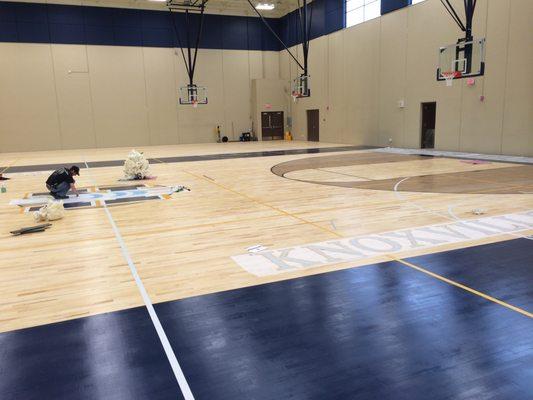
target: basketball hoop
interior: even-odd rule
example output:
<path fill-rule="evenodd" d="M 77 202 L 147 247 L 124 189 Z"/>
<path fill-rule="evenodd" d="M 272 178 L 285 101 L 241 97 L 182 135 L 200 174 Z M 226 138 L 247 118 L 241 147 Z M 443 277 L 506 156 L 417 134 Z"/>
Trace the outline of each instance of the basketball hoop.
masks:
<path fill-rule="evenodd" d="M 296 78 L 293 82 L 292 96 L 295 102 L 297 98 L 310 97 L 309 78 L 311 78 L 307 75 L 300 75 L 300 76 Z"/>
<path fill-rule="evenodd" d="M 204 87 L 198 86 L 194 84 L 190 85 L 181 87 L 180 88 L 179 105 L 191 105 L 196 108 L 200 105 L 208 104 L 207 93 L 207 89 Z"/>
<path fill-rule="evenodd" d="M 291 94 L 292 97 L 294 102 L 296 103 L 298 98 L 300 97 L 300 93 L 296 91 L 293 91 Z"/>
<path fill-rule="evenodd" d="M 446 86 L 453 86 L 453 80 L 457 78 L 460 78 L 462 74 L 461 73 L 460 71 L 447 71 L 441 73 L 442 77 L 444 78 L 446 82 Z"/>

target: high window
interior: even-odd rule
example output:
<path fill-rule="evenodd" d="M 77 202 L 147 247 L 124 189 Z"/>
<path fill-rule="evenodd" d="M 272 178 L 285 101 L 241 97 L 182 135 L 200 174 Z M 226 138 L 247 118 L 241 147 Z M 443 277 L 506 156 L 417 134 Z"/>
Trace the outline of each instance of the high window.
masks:
<path fill-rule="evenodd" d="M 346 0 L 346 26 L 349 27 L 363 22 L 381 16 L 381 0 Z"/>

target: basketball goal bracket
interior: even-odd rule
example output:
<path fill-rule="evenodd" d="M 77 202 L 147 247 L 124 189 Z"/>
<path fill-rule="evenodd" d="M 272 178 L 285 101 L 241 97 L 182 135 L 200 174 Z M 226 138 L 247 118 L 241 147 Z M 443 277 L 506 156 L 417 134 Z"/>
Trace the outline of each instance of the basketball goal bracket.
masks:
<path fill-rule="evenodd" d="M 300 69 L 302 73 L 292 82 L 291 95 L 295 102 L 299 98 L 310 97 L 310 91 L 308 67 L 309 44 L 313 12 L 313 7 L 309 5 L 309 0 L 298 0 L 298 38 L 303 50 L 303 65 L 274 30 L 252 2 L 251 0 L 247 0 L 251 7 L 260 18 L 262 22 L 284 48 Z"/>
<path fill-rule="evenodd" d="M 179 94 L 179 105 L 191 105 L 195 108 L 200 104 L 208 104 L 207 89 L 206 87 L 195 85 L 194 78 L 198 55 L 198 51 L 201 40 L 205 16 L 205 8 L 208 0 L 168 0 L 167 5 L 169 12 L 176 39 L 176 44 L 182 56 L 188 77 L 188 85 L 180 87 Z M 181 23 L 185 28 L 185 47 L 182 43 L 181 37 L 178 28 L 177 22 Z M 179 54 L 177 48 L 175 54 Z"/>
<path fill-rule="evenodd" d="M 448 0 L 441 0 L 441 2 L 450 16 L 464 34 L 464 37 L 459 39 L 455 44 L 440 47 L 438 53 L 437 81 L 446 81 L 446 86 L 452 86 L 454 79 L 459 79 L 484 75 L 485 67 L 485 38 L 474 39 L 472 32 L 472 26 L 477 0 L 464 0 L 464 19 L 460 17 L 458 12 Z"/>

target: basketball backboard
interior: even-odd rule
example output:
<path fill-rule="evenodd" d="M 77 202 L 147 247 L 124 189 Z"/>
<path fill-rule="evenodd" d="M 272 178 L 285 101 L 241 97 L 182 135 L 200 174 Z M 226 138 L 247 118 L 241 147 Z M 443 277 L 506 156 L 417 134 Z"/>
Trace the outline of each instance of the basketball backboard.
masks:
<path fill-rule="evenodd" d="M 191 105 L 195 107 L 200 104 L 208 104 L 207 91 L 206 87 L 199 86 L 192 84 L 194 85 L 189 85 L 180 87 L 180 92 L 179 105 Z"/>
<path fill-rule="evenodd" d="M 292 96 L 295 100 L 295 102 L 297 98 L 310 97 L 310 93 L 309 78 L 311 78 L 307 75 L 300 75 L 300 76 L 295 79 L 294 79 L 293 83 Z"/>
<path fill-rule="evenodd" d="M 467 42 L 461 40 L 457 43 L 439 48 L 438 55 L 437 80 L 442 82 L 448 78 L 459 79 L 467 77 L 484 76 L 485 62 L 485 38 L 477 39 Z"/>

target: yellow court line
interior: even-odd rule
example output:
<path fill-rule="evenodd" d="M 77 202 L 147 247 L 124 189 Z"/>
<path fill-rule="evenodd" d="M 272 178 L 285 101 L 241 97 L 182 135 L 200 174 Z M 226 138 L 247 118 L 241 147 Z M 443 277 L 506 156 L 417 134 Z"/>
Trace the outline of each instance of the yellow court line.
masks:
<path fill-rule="evenodd" d="M 195 174 L 188 171 L 182 171 L 198 179 L 203 180 L 215 185 L 228 191 L 248 199 L 253 202 L 272 209 L 282 214 L 293 218 L 305 223 L 316 227 L 322 230 L 341 238 L 345 236 L 338 233 L 327 228 L 321 226 L 311 221 L 309 221 L 296 215 L 288 212 L 264 202 L 230 188 L 215 181 Z"/>
<path fill-rule="evenodd" d="M 462 284 L 454 281 L 432 272 L 411 263 L 398 258 L 392 255 L 386 255 L 391 259 L 411 268 L 447 283 L 457 287 L 488 300 L 531 318 L 533 318 L 533 314 L 526 311 L 522 309 L 509 304 L 498 299 L 478 291 Z"/>
<path fill-rule="evenodd" d="M 19 158 L 17 158 L 2 170 L 0 171 L 0 175 L 4 173 L 10 168 L 19 160 L 21 159 Z"/>

